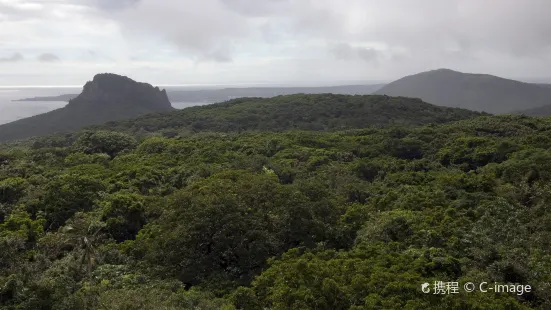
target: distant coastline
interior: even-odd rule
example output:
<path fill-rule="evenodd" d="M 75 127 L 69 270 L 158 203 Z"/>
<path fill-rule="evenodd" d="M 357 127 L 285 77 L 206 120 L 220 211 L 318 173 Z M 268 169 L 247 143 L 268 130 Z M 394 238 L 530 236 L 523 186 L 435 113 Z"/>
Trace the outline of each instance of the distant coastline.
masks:
<path fill-rule="evenodd" d="M 66 102 L 78 96 L 78 94 L 63 94 L 65 95 L 51 96 L 45 96 L 26 98 L 21 99 L 17 99 L 11 100 L 15 102 L 32 101 L 64 101 Z"/>
<path fill-rule="evenodd" d="M 170 102 L 201 102 L 208 103 L 224 101 L 236 98 L 245 97 L 272 97 L 282 95 L 287 95 L 300 93 L 313 94 L 329 93 L 351 95 L 366 95 L 371 94 L 385 85 L 383 84 L 375 84 L 371 85 L 349 85 L 333 86 L 311 87 L 253 87 L 233 88 L 188 90 L 176 89 L 166 89 Z M 15 101 L 68 101 L 78 96 L 77 94 L 65 94 L 54 96 L 44 96 L 27 98 L 12 100 Z"/>

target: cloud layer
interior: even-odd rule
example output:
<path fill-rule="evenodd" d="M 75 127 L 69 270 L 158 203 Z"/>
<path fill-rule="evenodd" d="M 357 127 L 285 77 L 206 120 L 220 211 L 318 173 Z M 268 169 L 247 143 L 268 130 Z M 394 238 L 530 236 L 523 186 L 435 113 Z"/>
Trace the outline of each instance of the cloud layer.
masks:
<path fill-rule="evenodd" d="M 37 75 L 55 71 L 61 84 L 73 79 L 77 83 L 104 68 L 159 83 L 212 83 L 271 82 L 276 83 L 387 80 L 426 70 L 443 67 L 472 72 L 484 72 L 515 78 L 541 78 L 550 76 L 546 69 L 551 67 L 551 28 L 551 1 L 545 0 L 370 0 L 148 0 L 0 0 L 0 48 L 8 53 L 0 56 L 0 62 L 14 71 L 26 61 L 37 59 L 48 63 Z"/>
<path fill-rule="evenodd" d="M 15 62 L 22 61 L 24 58 L 22 54 L 20 53 L 15 53 L 10 56 L 4 57 L 0 57 L 0 62 Z"/>
<path fill-rule="evenodd" d="M 55 62 L 60 61 L 60 59 L 57 55 L 50 53 L 42 53 L 44 54 L 40 54 L 37 59 L 41 62 Z"/>

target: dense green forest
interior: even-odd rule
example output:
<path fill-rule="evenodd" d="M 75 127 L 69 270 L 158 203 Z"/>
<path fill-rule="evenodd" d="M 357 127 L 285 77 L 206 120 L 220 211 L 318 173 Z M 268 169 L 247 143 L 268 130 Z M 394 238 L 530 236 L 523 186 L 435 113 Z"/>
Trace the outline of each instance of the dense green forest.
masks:
<path fill-rule="evenodd" d="M 378 113 L 351 113 L 339 119 L 328 103 L 320 103 L 327 112 L 313 104 L 299 106 L 303 113 L 289 108 L 298 97 L 307 102 L 327 97 L 297 95 L 272 99 L 242 99 L 199 108 L 108 124 L 91 130 L 0 145 L 0 309 L 326 309 L 551 309 L 551 187 L 551 119 L 520 116 L 484 116 L 463 110 L 438 108 L 422 103 L 408 107 L 398 99 L 374 95 L 371 100 L 385 100 L 389 106 Z M 532 285 L 534 291 L 521 295 L 498 293 L 423 294 L 420 283 L 436 281 L 519 283 Z M 264 116 L 279 111 L 283 111 L 277 119 Z M 360 97 L 346 97 L 351 107 Z"/>
<path fill-rule="evenodd" d="M 340 130 L 387 125 L 419 125 L 431 123 L 437 124 L 470 118 L 484 114 L 464 109 L 441 107 L 429 104 L 418 99 L 377 95 L 356 95 L 318 94 L 313 95 L 299 94 L 268 98 L 241 98 L 213 104 L 188 108 L 176 112 L 151 115 L 151 114 L 132 119 L 107 123 L 89 127 L 93 130 L 106 130 L 127 132 L 134 135 L 143 136 L 153 132 L 163 134 L 168 137 L 189 133 L 208 131 L 220 132 L 263 131 L 281 131 L 293 129 L 315 131 Z"/>

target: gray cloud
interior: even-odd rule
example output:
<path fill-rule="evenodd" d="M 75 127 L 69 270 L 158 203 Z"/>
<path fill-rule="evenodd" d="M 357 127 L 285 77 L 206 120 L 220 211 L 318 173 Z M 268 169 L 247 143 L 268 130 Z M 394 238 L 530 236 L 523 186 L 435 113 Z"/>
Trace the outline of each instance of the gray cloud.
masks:
<path fill-rule="evenodd" d="M 329 47 L 330 51 L 337 59 L 344 60 L 349 60 L 354 58 L 358 55 L 354 52 L 356 52 L 353 47 L 349 44 L 343 43 L 338 43 L 340 44 L 336 44 Z"/>
<path fill-rule="evenodd" d="M 113 58 L 103 54 L 103 53 L 95 51 L 96 50 L 88 50 L 82 55 L 81 59 L 84 61 L 93 61 L 91 62 L 98 61 L 106 61 L 111 62 L 115 61 Z"/>
<path fill-rule="evenodd" d="M 88 18 L 96 16 L 108 14 L 121 11 L 138 5 L 141 0 L 40 0 L 3 2 L 0 0 L 0 21 L 23 21 L 47 19 L 64 11 L 71 11 L 74 15 L 75 11 L 85 12 Z"/>
<path fill-rule="evenodd" d="M 0 62 L 18 62 L 23 60 L 24 58 L 22 54 L 20 53 L 14 53 L 14 54 L 8 57 L 0 57 Z"/>
<path fill-rule="evenodd" d="M 87 0 L 89 3 L 89 5 L 94 6 L 102 10 L 109 11 L 114 11 L 127 9 L 135 6 L 138 5 L 141 0 Z"/>
<path fill-rule="evenodd" d="M 32 18 L 36 18 L 41 16 L 42 5 L 38 3 L 23 4 L 15 2 L 13 3 L 8 3 L 0 2 L 0 21 L 15 21 L 26 20 Z"/>
<path fill-rule="evenodd" d="M 60 61 L 60 59 L 57 55 L 50 53 L 43 53 L 37 57 L 37 60 L 41 62 L 55 62 Z"/>
<path fill-rule="evenodd" d="M 145 36 L 160 38 L 167 40 L 193 58 L 203 61 L 228 62 L 233 58 L 230 52 L 234 41 L 237 41 L 246 36 L 250 29 L 248 21 L 239 14 L 227 9 L 217 0 L 203 0 L 199 2 L 190 0 L 174 1 L 163 0 L 159 1 L 143 0 L 135 5 L 132 10 L 128 10 L 112 13 L 111 17 L 117 21 L 125 35 L 133 39 Z"/>
<path fill-rule="evenodd" d="M 484 1 L 470 0 L 443 1 L 429 0 L 421 1 L 390 0 L 377 4 L 379 9 L 365 14 L 365 18 L 372 21 L 361 24 L 357 30 L 349 33 L 355 40 L 367 40 L 383 42 L 390 46 L 402 47 L 414 52 L 430 52 L 427 57 L 436 52 L 447 53 L 448 48 L 467 54 L 474 54 L 482 52 L 490 52 L 512 56 L 544 54 L 551 45 L 551 20 L 547 17 L 551 9 L 551 2 L 546 0 L 528 0 L 524 1 L 506 0 L 488 0 Z"/>
<path fill-rule="evenodd" d="M 244 0 L 220 0 L 221 3 L 229 9 L 243 15 L 256 17 L 263 16 L 268 16 L 279 15 L 284 13 L 285 8 L 289 6 L 291 0 L 260 0 L 256 1 Z"/>
<path fill-rule="evenodd" d="M 378 51 L 372 48 L 358 47 L 354 47 L 349 44 L 345 43 L 334 44 L 329 46 L 329 50 L 337 59 L 342 60 L 355 60 L 360 59 L 366 62 L 370 62 L 375 61 L 379 58 L 380 54 Z"/>
<path fill-rule="evenodd" d="M 112 19 L 116 20 L 125 35 L 132 38 L 147 36 L 166 39 L 186 53 L 194 55 L 202 61 L 228 62 L 233 59 L 232 46 L 243 46 L 257 42 L 269 42 L 277 45 L 276 40 L 285 39 L 299 40 L 309 36 L 315 37 L 324 32 L 338 35 L 340 27 L 339 20 L 343 20 L 345 15 L 337 13 L 333 14 L 330 7 L 314 5 L 308 0 L 262 0 L 256 1 L 234 0 L 204 0 L 200 2 L 193 0 L 140 0 L 129 10 L 107 13 Z M 322 23 L 318 22 L 318 18 L 322 19 Z"/>
<path fill-rule="evenodd" d="M 358 52 L 359 57 L 363 60 L 367 62 L 370 62 L 375 60 L 378 58 L 379 54 L 375 49 L 371 48 L 358 48 L 357 52 Z"/>
<path fill-rule="evenodd" d="M 129 0 L 116 5 L 117 7 L 133 5 L 133 9 L 114 16 L 126 33 L 157 35 L 166 38 L 185 51 L 198 54 L 201 58 L 213 55 L 218 46 L 235 42 L 246 44 L 259 36 L 269 36 L 268 41 L 275 37 L 291 37 L 295 39 L 316 38 L 334 41 L 375 41 L 383 43 L 392 48 L 406 49 L 413 54 L 429 50 L 433 53 L 449 48 L 465 53 L 476 53 L 482 51 L 492 51 L 517 56 L 538 54 L 551 45 L 551 21 L 546 14 L 551 11 L 551 2 L 546 0 L 527 0 L 522 2 L 515 0 L 457 0 L 453 1 L 427 0 L 414 1 L 402 0 L 363 1 L 357 0 L 322 0 L 318 1 L 298 0 L 204 0 L 200 2 L 188 0 L 142 0 L 138 2 Z M 371 59 L 375 51 L 361 51 L 362 59 Z M 97 0 L 106 9 L 115 1 Z M 225 54 L 224 59 L 232 56 Z"/>
<path fill-rule="evenodd" d="M 551 67 L 551 1 L 545 0 L 279 0 L 56 0 L 0 1 L 0 19 L 3 23 L 0 38 L 3 50 L 19 51 L 25 55 L 47 50 L 64 57 L 65 64 L 81 55 L 86 63 L 102 62 L 110 57 L 122 66 L 121 59 L 138 59 L 149 66 L 169 68 L 172 61 L 186 68 L 192 78 L 201 75 L 204 79 L 232 72 L 227 78 L 231 80 L 239 65 L 241 75 L 253 79 L 271 70 L 273 76 L 306 79 L 318 78 L 321 73 L 330 72 L 328 76 L 367 77 L 366 72 L 389 79 L 433 68 L 446 67 L 462 71 L 483 72 L 507 76 L 521 76 L 549 75 L 547 68 Z M 305 59 L 313 59 L 312 65 L 301 65 Z M 198 62 L 216 62 L 216 65 L 197 65 Z M 97 55 L 85 54 L 88 49 L 96 51 Z M 88 40 L 74 40 L 81 35 Z M 36 40 L 22 40 L 34 36 Z M 320 70 L 313 75 L 309 70 Z"/>
<path fill-rule="evenodd" d="M 201 62 L 202 61 L 213 61 L 221 63 L 228 62 L 232 62 L 230 48 L 228 45 L 224 45 L 219 48 L 215 49 L 208 53 L 203 55 L 202 58 L 197 59 L 197 61 Z"/>

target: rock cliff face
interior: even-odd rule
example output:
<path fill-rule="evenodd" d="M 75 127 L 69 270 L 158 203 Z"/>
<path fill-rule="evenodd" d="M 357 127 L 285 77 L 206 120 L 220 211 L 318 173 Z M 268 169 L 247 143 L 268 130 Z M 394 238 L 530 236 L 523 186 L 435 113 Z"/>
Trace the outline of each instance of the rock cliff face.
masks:
<path fill-rule="evenodd" d="M 127 77 L 114 74 L 105 73 L 96 75 L 93 80 L 86 83 L 81 94 L 72 100 L 68 106 L 83 105 L 88 105 L 92 104 L 96 106 L 112 107 L 117 105 L 129 108 L 145 108 L 149 109 L 153 112 L 158 112 L 169 111 L 173 109 L 165 91 L 146 83 L 139 83 Z"/>
<path fill-rule="evenodd" d="M 136 117 L 144 114 L 168 112 L 174 110 L 165 91 L 146 83 L 139 83 L 127 77 L 107 73 L 98 75 L 84 85 L 82 93 L 70 101 L 65 107 L 46 113 L 23 119 L 0 126 L 0 141 L 5 141 L 21 139 L 58 132 L 77 130 L 86 126 L 117 120 Z"/>

